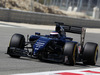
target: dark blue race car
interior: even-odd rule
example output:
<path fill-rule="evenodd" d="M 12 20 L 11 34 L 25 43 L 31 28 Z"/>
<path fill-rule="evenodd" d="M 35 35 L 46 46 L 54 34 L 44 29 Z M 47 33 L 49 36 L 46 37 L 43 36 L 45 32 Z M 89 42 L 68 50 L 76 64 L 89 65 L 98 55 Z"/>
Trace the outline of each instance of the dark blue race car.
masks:
<path fill-rule="evenodd" d="M 25 57 L 38 58 L 40 60 L 46 60 L 58 62 L 63 62 L 65 64 L 75 65 L 76 62 L 83 62 L 84 64 L 95 65 L 98 57 L 98 45 L 97 43 L 89 42 L 87 42 L 84 46 L 85 32 L 85 28 L 75 26 L 71 26 L 65 25 L 62 23 L 56 22 L 55 21 L 56 25 L 55 31 L 51 32 L 50 35 L 42 35 L 39 33 L 35 33 L 35 35 L 27 36 L 27 41 L 25 41 L 25 37 L 21 34 L 14 34 L 11 39 L 10 42 L 7 52 L 7 54 L 8 54 L 12 57 L 16 58 L 20 58 L 21 56 Z M 66 37 L 66 32 L 74 33 L 76 34 L 80 34 L 81 38 L 79 39 L 81 40 L 79 44 L 77 41 L 73 41 L 73 38 L 69 37 Z"/>

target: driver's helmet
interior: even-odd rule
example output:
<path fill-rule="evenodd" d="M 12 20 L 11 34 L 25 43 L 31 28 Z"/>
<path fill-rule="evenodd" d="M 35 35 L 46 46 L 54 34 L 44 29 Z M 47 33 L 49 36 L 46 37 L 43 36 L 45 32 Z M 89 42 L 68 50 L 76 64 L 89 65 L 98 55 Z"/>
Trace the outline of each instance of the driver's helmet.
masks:
<path fill-rule="evenodd" d="M 50 33 L 50 37 L 54 38 L 58 38 L 60 36 L 58 32 L 54 31 Z"/>

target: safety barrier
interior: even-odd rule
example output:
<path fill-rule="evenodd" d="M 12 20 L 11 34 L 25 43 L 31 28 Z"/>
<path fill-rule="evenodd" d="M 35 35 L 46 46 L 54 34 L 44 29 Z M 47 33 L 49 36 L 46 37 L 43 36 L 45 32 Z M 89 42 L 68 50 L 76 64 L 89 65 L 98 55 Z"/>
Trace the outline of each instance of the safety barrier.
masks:
<path fill-rule="evenodd" d="M 55 21 L 59 22 L 63 22 L 67 25 L 79 26 L 84 27 L 91 27 L 96 28 L 100 27 L 100 20 L 92 20 L 80 18 L 74 18 L 65 16 L 52 14 L 43 13 L 35 12 L 27 11 L 23 11 L 8 9 L 0 8 L 0 19 L 1 21 L 16 22 L 26 23 L 37 24 L 51 25 L 55 25 L 54 24 Z"/>

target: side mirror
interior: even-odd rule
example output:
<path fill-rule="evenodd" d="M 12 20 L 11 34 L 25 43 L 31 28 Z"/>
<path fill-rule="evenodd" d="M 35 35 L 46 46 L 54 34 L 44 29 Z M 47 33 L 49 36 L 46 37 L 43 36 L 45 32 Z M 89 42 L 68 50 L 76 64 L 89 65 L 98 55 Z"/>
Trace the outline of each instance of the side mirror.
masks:
<path fill-rule="evenodd" d="M 39 32 L 35 32 L 35 35 L 40 35 L 40 33 Z"/>

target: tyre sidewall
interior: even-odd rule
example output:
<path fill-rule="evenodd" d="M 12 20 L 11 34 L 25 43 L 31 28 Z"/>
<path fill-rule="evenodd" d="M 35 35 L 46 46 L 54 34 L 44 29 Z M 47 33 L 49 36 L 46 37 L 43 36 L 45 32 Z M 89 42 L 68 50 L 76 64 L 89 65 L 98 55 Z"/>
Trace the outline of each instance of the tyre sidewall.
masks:
<path fill-rule="evenodd" d="M 98 56 L 98 44 L 90 42 L 87 42 L 84 47 L 83 56 L 83 62 L 84 64 L 95 65 L 97 60 L 96 57 L 97 54 Z"/>
<path fill-rule="evenodd" d="M 69 42 L 65 44 L 64 51 L 64 60 L 66 56 L 68 57 L 68 61 L 70 65 L 75 65 L 76 60 L 76 56 L 77 44 L 73 42 Z"/>

